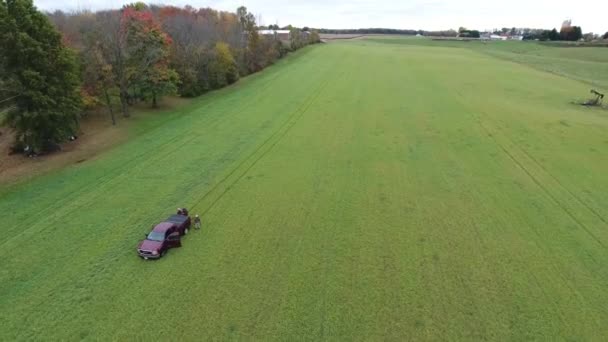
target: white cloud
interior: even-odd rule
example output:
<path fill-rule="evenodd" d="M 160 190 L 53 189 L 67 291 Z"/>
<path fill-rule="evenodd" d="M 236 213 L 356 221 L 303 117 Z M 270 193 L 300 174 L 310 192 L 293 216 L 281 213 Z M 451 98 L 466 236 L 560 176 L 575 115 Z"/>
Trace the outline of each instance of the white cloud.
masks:
<path fill-rule="evenodd" d="M 560 0 L 517 0 L 503 1 L 471 0 L 449 1 L 423 0 L 400 1 L 394 0 L 310 0 L 306 1 L 234 0 L 155 0 L 166 4 L 181 5 L 189 4 L 195 7 L 211 7 L 217 9 L 233 11 L 243 4 L 252 12 L 260 15 L 264 24 L 274 24 L 332 28 L 349 28 L 382 27 L 432 30 L 465 27 L 475 29 L 488 29 L 506 26 L 545 28 L 559 27 L 564 19 L 569 18 L 573 19 L 573 24 L 581 26 L 586 33 L 590 31 L 601 33 L 608 31 L 608 21 L 605 16 L 608 12 L 608 0 L 586 0 L 579 2 Z M 133 1 L 115 0 L 34 0 L 35 4 L 41 9 L 46 10 L 61 9 L 65 10 L 118 8 Z"/>

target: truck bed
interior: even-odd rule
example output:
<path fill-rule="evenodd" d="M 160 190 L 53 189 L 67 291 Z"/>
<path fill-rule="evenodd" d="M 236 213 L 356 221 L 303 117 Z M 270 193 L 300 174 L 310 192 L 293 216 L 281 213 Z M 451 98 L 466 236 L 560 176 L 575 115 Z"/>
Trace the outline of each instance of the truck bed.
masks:
<path fill-rule="evenodd" d="M 188 216 L 178 215 L 173 215 L 171 216 L 164 221 L 177 224 L 181 226 L 184 222 L 188 221 L 189 217 Z"/>

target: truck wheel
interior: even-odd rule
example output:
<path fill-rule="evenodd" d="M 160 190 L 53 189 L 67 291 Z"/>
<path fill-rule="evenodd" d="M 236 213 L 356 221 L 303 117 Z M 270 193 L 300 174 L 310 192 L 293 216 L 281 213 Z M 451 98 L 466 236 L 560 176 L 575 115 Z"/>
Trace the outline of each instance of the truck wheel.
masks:
<path fill-rule="evenodd" d="M 163 250 L 160 255 L 161 258 L 165 256 L 167 251 L 168 250 Z"/>

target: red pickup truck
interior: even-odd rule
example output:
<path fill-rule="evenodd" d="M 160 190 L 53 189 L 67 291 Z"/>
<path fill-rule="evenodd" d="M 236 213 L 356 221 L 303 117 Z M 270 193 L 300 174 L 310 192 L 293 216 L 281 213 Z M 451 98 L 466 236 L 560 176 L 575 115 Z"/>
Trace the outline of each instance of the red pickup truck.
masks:
<path fill-rule="evenodd" d="M 158 259 L 165 255 L 169 249 L 174 248 L 181 247 L 181 236 L 188 234 L 191 224 L 191 220 L 186 209 L 178 209 L 178 213 L 169 217 L 168 219 L 163 222 L 156 225 L 150 233 L 146 235 L 146 239 L 140 242 L 137 248 L 138 254 L 142 259 Z"/>

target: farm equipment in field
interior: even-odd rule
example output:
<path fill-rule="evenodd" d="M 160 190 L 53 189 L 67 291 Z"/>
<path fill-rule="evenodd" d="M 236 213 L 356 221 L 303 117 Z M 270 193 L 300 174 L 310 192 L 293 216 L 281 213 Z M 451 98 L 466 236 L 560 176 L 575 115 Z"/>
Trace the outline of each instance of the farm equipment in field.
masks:
<path fill-rule="evenodd" d="M 604 96 L 604 94 L 600 93 L 597 91 L 593 89 L 589 92 L 592 93 L 595 97 L 584 102 L 583 105 L 588 106 L 601 106 Z"/>

